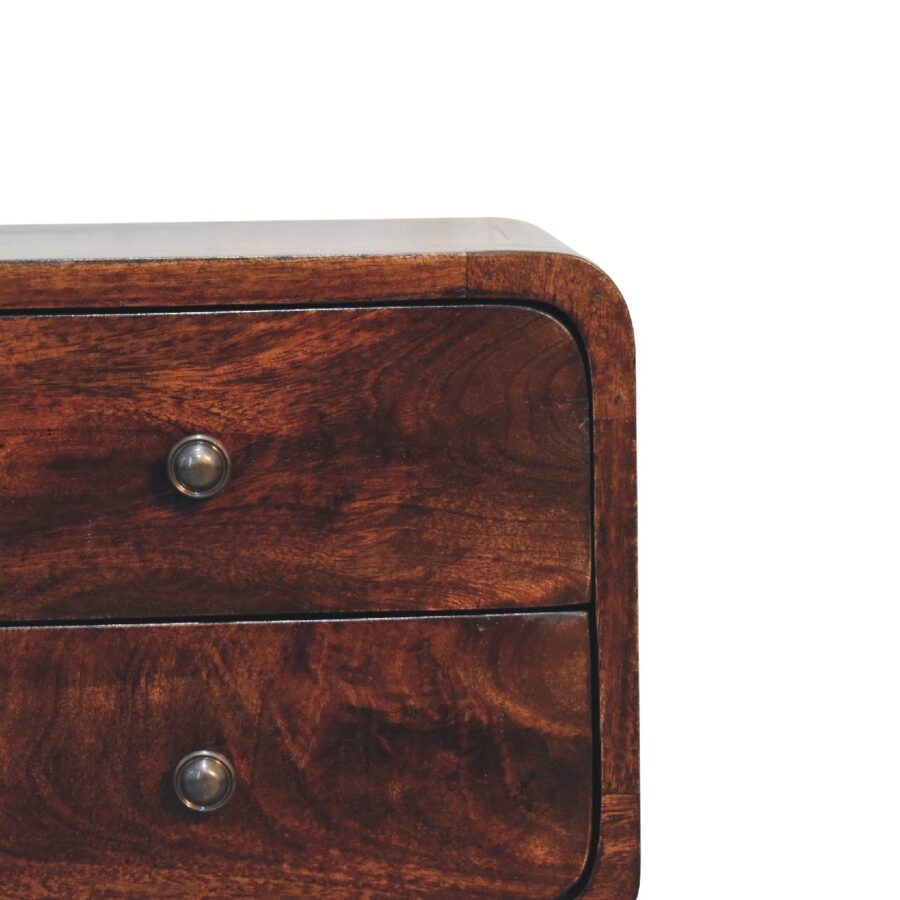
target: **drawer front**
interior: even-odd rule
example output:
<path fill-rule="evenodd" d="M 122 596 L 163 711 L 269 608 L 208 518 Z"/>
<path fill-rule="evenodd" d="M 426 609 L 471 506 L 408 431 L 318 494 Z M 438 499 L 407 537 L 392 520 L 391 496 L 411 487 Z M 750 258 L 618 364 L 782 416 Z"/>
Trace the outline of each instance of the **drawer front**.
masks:
<path fill-rule="evenodd" d="M 112 891 L 128 894 L 331 896 L 349 893 L 551 897 L 571 887 L 584 867 L 590 834 L 593 755 L 587 615 L 572 613 L 234 624 L 22 627 L 0 630 L 0 886 L 2 893 Z M 237 782 L 231 801 L 212 813 L 189 812 L 179 801 L 172 785 L 173 768 L 183 755 L 199 748 L 215 751 L 232 762 Z"/>
<path fill-rule="evenodd" d="M 398 610 L 487 609 L 584 603 L 590 595 L 590 463 L 588 393 L 582 356 L 569 332 L 555 319 L 535 309 L 496 305 L 214 313 L 26 316 L 0 318 L 0 616 L 8 621 Z M 171 446 L 195 432 L 219 439 L 231 457 L 231 478 L 219 494 L 202 500 L 181 495 L 170 482 L 166 462 Z"/>

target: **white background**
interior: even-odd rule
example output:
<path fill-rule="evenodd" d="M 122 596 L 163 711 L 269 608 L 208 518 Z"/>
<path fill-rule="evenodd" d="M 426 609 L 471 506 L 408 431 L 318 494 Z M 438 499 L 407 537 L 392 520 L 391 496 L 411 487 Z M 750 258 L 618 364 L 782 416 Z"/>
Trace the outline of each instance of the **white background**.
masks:
<path fill-rule="evenodd" d="M 5 5 L 0 20 L 0 219 L 3 223 L 498 215 L 531 220 L 599 263 L 620 286 L 632 310 L 638 345 L 644 898 L 894 898 L 900 896 L 898 706 L 898 301 L 899 36 L 894 4 L 866 2 L 639 2 L 255 3 L 22 3 Z"/>

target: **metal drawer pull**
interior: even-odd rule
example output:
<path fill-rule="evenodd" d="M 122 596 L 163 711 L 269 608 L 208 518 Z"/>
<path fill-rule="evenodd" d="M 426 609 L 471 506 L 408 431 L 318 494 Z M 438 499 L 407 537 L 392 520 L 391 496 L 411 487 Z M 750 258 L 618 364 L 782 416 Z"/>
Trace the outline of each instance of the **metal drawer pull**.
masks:
<path fill-rule="evenodd" d="M 168 457 L 168 475 L 175 488 L 188 497 L 200 499 L 213 496 L 223 489 L 229 478 L 231 465 L 230 456 L 222 443 L 215 438 L 201 434 L 194 434 L 180 440 L 172 448 Z"/>
<path fill-rule="evenodd" d="M 174 777 L 175 791 L 180 801 L 189 809 L 200 812 L 210 812 L 220 808 L 226 804 L 233 794 L 236 782 L 235 771 L 230 761 L 222 754 L 209 750 L 193 751 L 181 759 L 175 768 Z"/>

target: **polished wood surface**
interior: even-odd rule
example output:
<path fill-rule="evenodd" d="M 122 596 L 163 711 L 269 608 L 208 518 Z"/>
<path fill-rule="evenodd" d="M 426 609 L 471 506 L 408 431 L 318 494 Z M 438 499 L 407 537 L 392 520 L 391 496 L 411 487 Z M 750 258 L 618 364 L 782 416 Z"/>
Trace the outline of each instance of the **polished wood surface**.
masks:
<path fill-rule="evenodd" d="M 461 255 L 426 256 L 319 258 L 238 260 L 234 259 L 90 262 L 16 263 L 0 264 L 0 311 L 33 309 L 67 311 L 77 308 L 90 310 L 159 307 L 193 308 L 215 306 L 256 305 L 295 306 L 299 304 L 362 303 L 374 301 L 418 301 L 430 299 L 457 300 L 465 296 L 465 257 Z"/>
<path fill-rule="evenodd" d="M 602 271 L 555 242 L 541 246 L 541 237 L 522 247 L 477 238 L 468 221 L 452 226 L 467 236 L 456 245 L 433 240 L 433 233 L 405 244 L 400 238 L 404 226 L 396 226 L 397 244 L 378 246 L 387 223 L 354 223 L 353 249 L 334 247 L 335 256 L 300 255 L 277 257 L 258 247 L 253 258 L 135 259 L 122 258 L 40 261 L 41 251 L 27 262 L 0 261 L 0 309 L 66 311 L 258 307 L 451 301 L 454 305 L 518 302 L 550 311 L 571 329 L 583 352 L 589 375 L 587 434 L 591 437 L 593 481 L 591 515 L 592 577 L 590 607 L 596 634 L 594 690 L 599 751 L 595 757 L 598 777 L 593 798 L 593 828 L 587 866 L 574 889 L 578 895 L 606 900 L 634 900 L 639 880 L 639 782 L 634 348 L 628 312 L 617 288 Z"/>
<path fill-rule="evenodd" d="M 136 896 L 558 896 L 580 879 L 591 839 L 592 734 L 587 614 L 573 613 L 376 620 L 163 626 L 6 628 L 0 631 L 0 889 L 3 896 Z M 205 748 L 223 752 L 234 764 L 239 785 L 229 805 L 205 816 L 181 808 L 171 788 L 172 768 L 185 752 Z"/>
<path fill-rule="evenodd" d="M 466 254 L 493 251 L 513 253 L 551 252 L 564 254 L 573 252 L 545 232 L 526 223 L 505 219 L 410 220 L 54 226 L 0 226 L 0 309 L 47 309 L 197 306 L 350 302 L 408 299 L 454 299 L 466 296 Z"/>
<path fill-rule="evenodd" d="M 0 320 L 0 612 L 5 620 L 166 617 L 384 610 L 483 609 L 581 604 L 590 600 L 590 469 L 586 380 L 581 356 L 570 334 L 551 316 L 520 307 L 347 310 L 196 315 L 17 317 Z M 177 493 L 164 472 L 167 453 L 177 439 L 199 431 L 221 439 L 233 458 L 233 476 L 221 495 L 194 501 Z"/>
<path fill-rule="evenodd" d="M 594 543 L 594 601 L 598 640 L 599 670 L 596 684 L 600 710 L 600 832 L 596 855 L 583 896 L 605 900 L 632 900 L 637 895 L 639 879 L 639 732 L 638 699 L 636 416 L 634 339 L 629 313 L 620 292 L 603 272 L 583 259 L 555 254 L 484 254 L 472 254 L 467 261 L 467 290 L 471 301 L 499 298 L 548 303 L 567 319 L 584 344 L 591 380 L 594 487 L 593 535 Z M 612 821 L 618 836 L 615 853 L 603 841 Z"/>

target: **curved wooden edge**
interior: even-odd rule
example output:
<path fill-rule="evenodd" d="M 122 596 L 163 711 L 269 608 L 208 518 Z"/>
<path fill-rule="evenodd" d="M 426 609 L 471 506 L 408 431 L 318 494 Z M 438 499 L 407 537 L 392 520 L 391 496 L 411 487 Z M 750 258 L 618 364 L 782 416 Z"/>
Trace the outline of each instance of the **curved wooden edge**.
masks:
<path fill-rule="evenodd" d="M 382 303 L 430 300 L 521 300 L 553 308 L 581 343 L 592 389 L 592 436 L 594 452 L 594 590 L 598 654 L 599 739 L 597 841 L 589 857 L 593 864 L 582 896 L 627 900 L 637 892 L 639 861 L 639 752 L 638 735 L 635 387 L 634 341 L 630 318 L 621 294 L 606 274 L 582 258 L 562 252 L 492 251 L 388 256 L 33 263 L 0 265 L 0 310 L 77 311 L 87 309 L 320 305 Z"/>
<path fill-rule="evenodd" d="M 636 896 L 639 864 L 639 728 L 638 724 L 635 364 L 633 332 L 628 310 L 618 289 L 602 271 L 580 257 L 558 254 L 482 254 L 469 254 L 467 266 L 467 297 L 519 299 L 550 305 L 559 312 L 582 343 L 592 391 L 594 463 L 594 600 L 597 624 L 599 721 L 599 835 L 584 896 L 623 900 Z"/>

